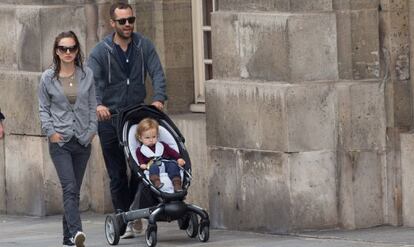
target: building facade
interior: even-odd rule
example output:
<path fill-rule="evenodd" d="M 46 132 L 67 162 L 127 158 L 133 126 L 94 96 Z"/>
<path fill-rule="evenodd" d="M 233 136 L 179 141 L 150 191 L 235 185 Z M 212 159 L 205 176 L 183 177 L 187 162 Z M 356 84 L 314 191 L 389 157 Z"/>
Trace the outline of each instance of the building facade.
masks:
<path fill-rule="evenodd" d="M 283 232 L 340 227 L 351 229 L 385 224 L 413 226 L 414 222 L 413 163 L 414 136 L 410 132 L 413 122 L 413 88 L 410 75 L 414 68 L 410 63 L 414 53 L 414 2 L 409 0 L 135 0 L 129 2 L 135 7 L 137 18 L 136 29 L 152 39 L 157 47 L 168 81 L 168 112 L 185 136 L 193 163 L 194 179 L 189 199 L 209 209 L 213 227 L 266 232 Z M 0 29 L 5 31 L 0 40 L 0 105 L 6 116 L 6 137 L 0 144 L 0 212 L 11 214 L 47 215 L 60 212 L 60 186 L 49 157 L 45 137 L 41 135 L 37 111 L 37 89 L 40 73 L 50 65 L 53 38 L 61 31 L 72 29 L 79 35 L 87 54 L 97 41 L 110 32 L 108 24 L 110 0 L 1 0 L 0 5 Z M 111 212 L 108 180 L 96 138 L 82 194 L 82 209 L 100 212 Z"/>

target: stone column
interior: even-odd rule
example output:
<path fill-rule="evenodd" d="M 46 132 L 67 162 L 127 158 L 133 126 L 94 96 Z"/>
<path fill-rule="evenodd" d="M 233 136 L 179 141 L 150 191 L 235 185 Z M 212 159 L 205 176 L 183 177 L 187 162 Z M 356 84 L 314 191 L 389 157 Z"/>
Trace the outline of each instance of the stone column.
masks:
<path fill-rule="evenodd" d="M 245 1 L 222 0 L 218 3 L 219 11 L 213 15 L 212 31 L 213 39 L 214 80 L 208 82 L 206 88 L 206 102 L 208 164 L 212 172 L 210 179 L 210 209 L 213 226 L 235 229 L 274 232 L 285 232 L 306 229 L 316 229 L 340 226 L 348 228 L 367 227 L 384 223 L 384 170 L 386 166 L 385 146 L 386 120 L 383 88 L 379 79 L 380 69 L 378 21 L 378 5 L 373 1 L 317 1 L 284 0 L 274 1 Z"/>

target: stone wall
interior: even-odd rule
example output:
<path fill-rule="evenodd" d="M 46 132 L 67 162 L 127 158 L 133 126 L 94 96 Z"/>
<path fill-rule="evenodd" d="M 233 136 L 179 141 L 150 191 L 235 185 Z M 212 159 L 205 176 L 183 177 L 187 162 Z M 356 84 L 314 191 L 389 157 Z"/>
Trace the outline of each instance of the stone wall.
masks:
<path fill-rule="evenodd" d="M 214 171 L 210 180 L 214 189 L 210 194 L 210 209 L 215 227 L 260 231 L 281 232 L 334 227 L 356 228 L 387 224 L 401 225 L 404 192 L 402 188 L 401 162 L 406 162 L 401 155 L 400 132 L 407 130 L 411 123 L 411 98 L 409 77 L 407 1 L 338 1 L 307 1 L 291 0 L 269 1 L 244 1 L 218 0 L 219 11 L 212 15 L 214 80 L 208 82 L 206 89 L 206 105 L 208 162 Z M 259 212 L 251 219 L 242 217 L 253 211 Z"/>

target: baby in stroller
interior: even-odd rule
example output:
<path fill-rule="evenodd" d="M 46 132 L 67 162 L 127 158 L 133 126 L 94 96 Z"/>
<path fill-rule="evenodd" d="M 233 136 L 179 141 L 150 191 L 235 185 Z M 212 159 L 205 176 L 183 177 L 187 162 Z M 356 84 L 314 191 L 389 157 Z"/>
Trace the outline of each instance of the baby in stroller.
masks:
<path fill-rule="evenodd" d="M 185 166 L 185 161 L 178 152 L 177 152 L 166 143 L 158 141 L 158 135 L 159 123 L 154 119 L 150 118 L 146 118 L 141 120 L 137 128 L 136 135 L 136 139 L 140 141 L 142 145 L 136 149 L 136 155 L 141 169 L 145 170 L 149 170 L 149 180 L 160 190 L 164 185 L 160 179 L 160 166 L 164 166 L 165 171 L 168 175 L 172 182 L 175 193 L 182 191 L 181 184 L 180 166 L 181 167 Z"/>
<path fill-rule="evenodd" d="M 110 245 L 117 245 L 121 236 L 125 231 L 128 222 L 138 219 L 148 219 L 148 224 L 145 234 L 145 239 L 147 246 L 152 247 L 157 244 L 157 221 L 164 221 L 170 222 L 176 220 L 180 229 L 185 230 L 188 236 L 192 238 L 197 237 L 202 243 L 209 240 L 209 215 L 205 210 L 195 205 L 184 203 L 191 180 L 191 161 L 184 144 L 185 140 L 178 129 L 169 117 L 164 113 L 151 106 L 140 105 L 128 108 L 118 113 L 114 123 L 117 127 L 118 140 L 124 151 L 126 161 L 132 172 L 136 174 L 139 180 L 137 192 L 134 201 L 127 212 L 117 212 L 106 217 L 105 224 L 105 234 L 107 241 Z M 168 157 L 174 160 L 166 160 L 159 157 Z M 140 124 L 146 127 L 138 131 Z M 152 142 L 146 142 L 146 136 L 148 139 Z M 158 174 L 158 179 L 153 176 Z"/>

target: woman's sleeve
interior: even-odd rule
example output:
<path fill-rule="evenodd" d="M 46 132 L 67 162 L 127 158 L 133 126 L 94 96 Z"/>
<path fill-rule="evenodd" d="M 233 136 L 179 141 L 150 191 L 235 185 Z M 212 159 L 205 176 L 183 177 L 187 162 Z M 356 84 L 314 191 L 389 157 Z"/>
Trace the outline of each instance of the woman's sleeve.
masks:
<path fill-rule="evenodd" d="M 45 80 L 47 80 L 44 75 L 42 75 L 38 91 L 39 107 L 39 116 L 41 123 L 42 132 L 49 137 L 55 133 L 57 133 L 56 132 L 53 126 L 53 121 L 51 115 L 50 109 L 51 101 L 45 85 Z"/>
<path fill-rule="evenodd" d="M 92 81 L 90 90 L 89 91 L 89 112 L 90 120 L 89 127 L 90 135 L 95 134 L 97 131 L 97 118 L 96 114 L 97 102 L 96 98 L 95 83 L 94 78 L 95 77 L 91 76 Z"/>

